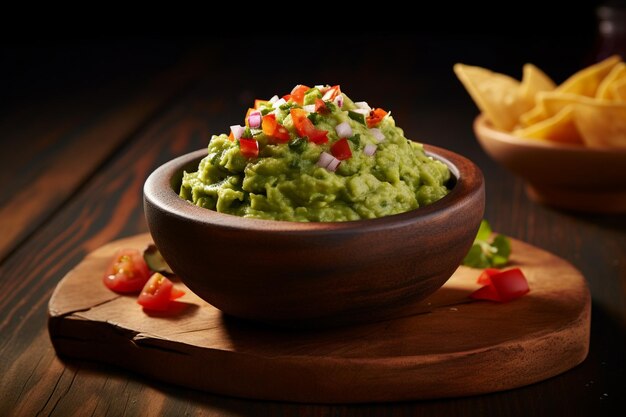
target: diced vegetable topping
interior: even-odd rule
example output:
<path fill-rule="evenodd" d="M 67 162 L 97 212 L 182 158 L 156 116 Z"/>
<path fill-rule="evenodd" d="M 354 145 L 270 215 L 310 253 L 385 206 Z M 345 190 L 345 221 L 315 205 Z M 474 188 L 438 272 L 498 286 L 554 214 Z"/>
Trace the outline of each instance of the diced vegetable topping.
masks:
<path fill-rule="evenodd" d="M 346 122 L 341 122 L 343 123 L 338 124 L 335 128 L 337 135 L 341 138 L 348 138 L 353 136 L 353 131 L 350 125 Z"/>
<path fill-rule="evenodd" d="M 348 108 L 343 113 L 338 111 L 344 104 L 344 98 L 339 85 L 329 86 L 316 85 L 313 89 L 300 83 L 288 94 L 280 98 L 276 95 L 268 100 L 255 99 L 253 108 L 248 109 L 245 118 L 245 126 L 235 125 L 230 127 L 229 139 L 238 144 L 241 155 L 249 159 L 258 158 L 261 150 L 267 145 L 288 144 L 290 149 L 302 153 L 306 148 L 306 141 L 323 147 L 317 164 L 332 172 L 337 169 L 341 161 L 351 158 L 354 152 L 362 152 L 367 156 L 373 156 L 376 152 L 379 144 L 385 141 L 385 134 L 377 127 L 388 113 L 380 108 L 372 109 L 366 101 L 349 102 Z M 360 137 L 366 130 L 369 134 L 367 140 L 362 143 Z M 329 132 L 333 132 L 330 137 L 335 143 L 325 145 L 329 142 Z M 353 120 L 363 125 L 358 127 Z M 326 129 L 317 128 L 323 125 Z M 342 115 L 348 115 L 348 120 Z"/>
<path fill-rule="evenodd" d="M 256 110 L 255 110 L 251 112 L 250 113 L 247 119 L 248 125 L 251 128 L 260 128 L 261 126 L 262 116 L 260 111 Z"/>
<path fill-rule="evenodd" d="M 339 165 L 341 161 L 333 156 L 329 154 L 326 152 L 322 152 L 319 159 L 317 163 L 317 165 L 326 169 L 331 172 L 335 171 Z"/>
<path fill-rule="evenodd" d="M 333 156 L 339 160 L 344 160 L 350 158 L 352 154 L 347 138 L 343 138 L 335 142 L 331 147 L 331 152 Z"/>
<path fill-rule="evenodd" d="M 231 126 L 230 127 L 231 133 L 234 139 L 235 140 L 236 140 L 240 139 L 245 131 L 245 126 L 235 125 Z"/>
<path fill-rule="evenodd" d="M 369 156 L 375 155 L 373 154 L 376 152 L 377 146 L 372 144 L 367 144 L 364 148 L 363 153 Z"/>
<path fill-rule="evenodd" d="M 304 105 L 304 96 L 307 91 L 311 88 L 304 85 L 297 85 L 292 91 L 290 97 L 293 101 L 300 105 Z"/>
<path fill-rule="evenodd" d="M 278 142 L 285 143 L 289 141 L 290 137 L 288 130 L 283 126 L 277 122 L 275 114 L 272 113 L 262 117 L 262 129 L 263 133 L 273 138 Z"/>
<path fill-rule="evenodd" d="M 290 112 L 296 131 L 300 137 L 307 137 L 312 143 L 320 144 L 328 142 L 327 131 L 317 129 L 308 117 L 306 113 L 303 109 L 291 108 Z"/>
<path fill-rule="evenodd" d="M 380 108 L 376 108 L 376 109 L 370 111 L 370 112 L 366 119 L 367 125 L 370 128 L 378 126 L 383 119 L 387 114 L 388 113 L 384 110 Z"/>
<path fill-rule="evenodd" d="M 332 101 L 337 97 L 341 95 L 340 85 L 336 85 L 334 86 L 329 88 L 324 94 L 322 98 L 323 101 Z"/>
<path fill-rule="evenodd" d="M 239 141 L 240 145 L 240 151 L 242 155 L 248 158 L 254 158 L 258 156 L 259 150 L 258 143 L 256 140 L 252 139 L 241 138 Z"/>
<path fill-rule="evenodd" d="M 385 137 L 381 130 L 377 128 L 370 128 L 369 131 L 379 143 L 384 141 L 385 139 Z"/>

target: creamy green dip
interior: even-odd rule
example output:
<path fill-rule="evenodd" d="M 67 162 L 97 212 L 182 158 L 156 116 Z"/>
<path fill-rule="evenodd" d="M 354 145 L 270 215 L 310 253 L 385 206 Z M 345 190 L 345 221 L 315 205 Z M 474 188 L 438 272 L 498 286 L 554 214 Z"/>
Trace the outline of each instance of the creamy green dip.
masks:
<path fill-rule="evenodd" d="M 369 219 L 405 212 L 437 201 L 449 193 L 446 184 L 451 176 L 446 165 L 427 156 L 421 144 L 408 140 L 389 114 L 372 110 L 363 102 L 355 104 L 335 86 L 336 92 L 320 85 L 312 89 L 297 85 L 288 101 L 275 97 L 256 106 L 257 115 L 246 119 L 246 127 L 233 127 L 230 136 L 225 134 L 213 136 L 208 144 L 208 154 L 200 163 L 197 172 L 184 173 L 179 196 L 199 206 L 224 213 L 251 218 L 296 221 L 314 221 L 324 222 Z M 273 119 L 288 132 L 272 134 Z M 263 123 L 260 127 L 254 117 L 263 117 Z M 310 123 L 296 116 L 306 114 Z M 315 144 L 304 132 L 315 138 Z M 348 140 L 335 146 L 342 139 Z M 317 98 L 318 109 L 314 109 Z"/>

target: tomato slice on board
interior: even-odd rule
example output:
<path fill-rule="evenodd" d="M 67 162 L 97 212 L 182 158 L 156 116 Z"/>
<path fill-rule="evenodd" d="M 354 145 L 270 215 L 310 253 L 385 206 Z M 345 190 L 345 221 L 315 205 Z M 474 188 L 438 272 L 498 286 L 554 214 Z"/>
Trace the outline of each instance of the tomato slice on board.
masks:
<path fill-rule="evenodd" d="M 254 158 L 258 156 L 259 150 L 258 142 L 254 139 L 239 138 L 240 147 L 240 151 L 242 155 L 248 158 Z"/>
<path fill-rule="evenodd" d="M 369 129 L 370 128 L 377 126 L 387 114 L 387 112 L 380 108 L 375 108 L 377 109 L 372 110 L 368 116 L 366 118 L 366 123 Z"/>
<path fill-rule="evenodd" d="M 352 155 L 350 147 L 347 139 L 345 138 L 340 139 L 331 146 L 331 153 L 336 159 L 342 160 L 349 159 Z"/>
<path fill-rule="evenodd" d="M 481 274 L 478 279 L 477 282 L 478 284 L 487 285 L 491 284 L 491 277 L 502 272 L 498 269 L 492 268 L 486 268 Z"/>
<path fill-rule="evenodd" d="M 281 143 L 285 143 L 290 140 L 290 136 L 288 130 L 276 120 L 276 115 L 272 113 L 262 117 L 262 129 L 263 133 Z"/>
<path fill-rule="evenodd" d="M 149 310 L 156 310 L 163 311 L 169 309 L 171 301 L 175 300 L 185 294 L 185 292 L 174 287 L 171 281 L 160 273 L 154 273 L 150 278 L 143 288 L 138 298 L 137 302 L 145 308 Z"/>
<path fill-rule="evenodd" d="M 138 293 L 144 287 L 150 276 L 150 271 L 140 251 L 135 249 L 123 249 L 116 252 L 103 277 L 104 284 L 110 289 L 119 293 Z"/>
<path fill-rule="evenodd" d="M 485 283 L 485 285 L 471 294 L 470 297 L 475 299 L 488 300 L 500 302 L 507 302 L 520 297 L 529 292 L 529 287 L 526 278 L 520 268 L 514 268 L 504 271 L 500 271 L 492 269 L 485 270 L 478 279 L 479 283 Z M 493 271 L 499 271 L 496 273 Z"/>
<path fill-rule="evenodd" d="M 307 116 L 307 113 L 304 109 L 292 108 L 290 112 L 296 131 L 300 137 L 308 137 L 309 141 L 318 144 L 329 142 L 327 137 L 328 131 L 317 129 L 312 122 Z"/>

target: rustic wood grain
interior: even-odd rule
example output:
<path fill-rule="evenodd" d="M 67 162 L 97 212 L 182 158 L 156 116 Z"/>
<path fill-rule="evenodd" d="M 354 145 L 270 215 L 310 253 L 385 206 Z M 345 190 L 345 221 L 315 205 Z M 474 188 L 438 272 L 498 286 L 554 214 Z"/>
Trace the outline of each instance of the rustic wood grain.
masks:
<path fill-rule="evenodd" d="M 394 401 L 470 395 L 510 389 L 546 379 L 574 367 L 584 360 L 589 349 L 590 297 L 583 276 L 562 259 L 518 241 L 513 241 L 512 265 L 523 268 L 532 292 L 511 303 L 471 302 L 466 296 L 479 287 L 476 283 L 477 271 L 461 266 L 443 288 L 420 304 L 422 313 L 406 318 L 327 330 L 278 330 L 229 318 L 178 283 L 187 293 L 171 313 L 146 313 L 137 305 L 135 297 L 115 294 L 101 285 L 101 275 L 115 252 L 123 248 L 141 249 L 151 242 L 150 236 L 145 234 L 110 243 L 91 253 L 58 284 L 49 304 L 49 332 L 59 355 L 111 363 L 167 382 L 218 393 L 260 399 L 324 403 Z M 154 365 L 167 362 L 165 367 Z"/>
<path fill-rule="evenodd" d="M 1 145 L 9 151 L 3 153 L 1 158 L 0 193 L 0 260 L 26 236 L 34 230 L 53 212 L 120 146 L 177 94 L 195 80 L 207 67 L 199 61 L 188 58 L 174 67 L 157 74 L 138 86 L 122 86 L 130 89 L 122 97 L 102 91 L 91 92 L 95 97 L 80 97 L 68 102 L 68 98 L 53 104 L 58 107 L 53 120 L 49 112 L 39 117 L 38 106 L 33 106 L 28 113 L 32 120 L 27 123 L 19 123 L 19 119 L 26 116 L 22 114 L 14 115 L 18 120 L 17 126 L 3 136 Z M 115 85 L 111 89 L 117 90 L 120 86 Z"/>

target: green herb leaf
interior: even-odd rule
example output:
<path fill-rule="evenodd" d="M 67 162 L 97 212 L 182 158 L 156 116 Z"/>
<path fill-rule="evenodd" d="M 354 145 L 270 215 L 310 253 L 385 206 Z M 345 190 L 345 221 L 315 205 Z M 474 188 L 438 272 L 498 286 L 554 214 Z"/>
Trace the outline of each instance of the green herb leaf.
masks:
<path fill-rule="evenodd" d="M 290 149 L 296 152 L 300 153 L 306 148 L 308 140 L 304 138 L 297 137 L 289 141 L 288 145 Z"/>
<path fill-rule="evenodd" d="M 491 235 L 492 234 L 492 230 L 488 222 L 488 221 L 483 219 L 481 222 L 477 235 L 475 239 L 478 240 L 487 241 Z"/>
<path fill-rule="evenodd" d="M 316 126 L 319 121 L 320 117 L 319 113 L 313 112 L 315 113 L 311 113 L 306 117 Z"/>
<path fill-rule="evenodd" d="M 493 232 L 488 222 L 483 220 L 480 226 L 473 245 L 465 257 L 462 262 L 463 265 L 475 268 L 502 267 L 508 263 L 508 259 L 511 253 L 511 246 L 509 238 L 500 234 L 496 235 L 490 243 L 489 240 Z"/>

